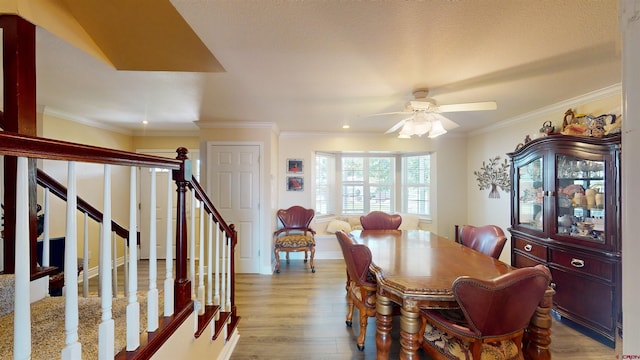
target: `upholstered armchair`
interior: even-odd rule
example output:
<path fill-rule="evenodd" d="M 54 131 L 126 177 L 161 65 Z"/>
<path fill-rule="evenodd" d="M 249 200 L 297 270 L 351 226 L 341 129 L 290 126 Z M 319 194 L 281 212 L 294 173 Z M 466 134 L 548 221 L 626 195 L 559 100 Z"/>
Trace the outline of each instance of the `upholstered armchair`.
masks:
<path fill-rule="evenodd" d="M 507 239 L 503 231 L 500 227 L 493 225 L 487 225 L 478 227 L 470 225 L 459 226 L 455 224 L 455 241 L 492 257 L 499 258 Z"/>
<path fill-rule="evenodd" d="M 398 214 L 390 214 L 380 211 L 373 211 L 366 215 L 361 216 L 360 219 L 361 224 L 364 230 L 397 230 L 400 226 L 402 222 L 402 217 Z"/>
<path fill-rule="evenodd" d="M 422 309 L 421 315 L 425 325 L 422 348 L 435 359 L 523 359 L 522 342 L 524 332 L 537 307 L 543 298 L 551 280 L 550 272 L 544 265 L 537 266 L 518 269 L 490 280 L 482 280 L 467 276 L 460 277 L 453 282 L 452 291 L 460 309 Z"/>
<path fill-rule="evenodd" d="M 289 262 L 289 253 L 292 252 L 304 251 L 304 262 L 309 261 L 312 272 L 315 273 L 314 259 L 315 251 L 315 231 L 309 227 L 315 213 L 314 209 L 307 209 L 300 206 L 293 206 L 287 209 L 281 209 L 277 211 L 277 216 L 283 227 L 274 232 L 274 252 L 276 261 L 275 270 L 276 274 L 280 272 L 280 252 L 286 252 L 286 261 Z"/>
<path fill-rule="evenodd" d="M 347 291 L 348 311 L 346 318 L 346 325 L 351 328 L 354 306 L 358 307 L 360 319 L 360 332 L 357 341 L 357 346 L 360 351 L 364 350 L 364 343 L 368 321 L 368 317 L 375 317 L 376 313 L 376 279 L 369 269 L 372 260 L 372 256 L 368 247 L 362 244 L 355 243 L 351 237 L 345 232 L 341 230 L 335 233 L 342 250 L 347 269 L 347 281 L 348 287 Z"/>

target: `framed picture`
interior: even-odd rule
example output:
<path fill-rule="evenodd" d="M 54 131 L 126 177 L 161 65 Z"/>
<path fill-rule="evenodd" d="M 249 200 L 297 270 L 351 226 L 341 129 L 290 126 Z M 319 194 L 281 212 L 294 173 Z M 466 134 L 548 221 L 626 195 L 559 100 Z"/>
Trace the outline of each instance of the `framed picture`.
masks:
<path fill-rule="evenodd" d="M 290 173 L 302 174 L 303 172 L 303 161 L 299 159 L 287 159 L 287 172 Z"/>
<path fill-rule="evenodd" d="M 303 177 L 295 176 L 288 176 L 287 179 L 287 191 L 303 191 L 304 189 L 304 182 Z"/>

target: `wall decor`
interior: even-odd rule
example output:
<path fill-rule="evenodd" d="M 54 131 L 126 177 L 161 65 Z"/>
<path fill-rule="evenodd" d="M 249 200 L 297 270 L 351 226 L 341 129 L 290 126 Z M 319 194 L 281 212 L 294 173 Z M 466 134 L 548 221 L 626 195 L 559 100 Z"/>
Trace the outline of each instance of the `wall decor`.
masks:
<path fill-rule="evenodd" d="M 509 168 L 510 166 L 507 159 L 500 163 L 500 156 L 497 156 L 489 160 L 488 164 L 484 161 L 479 171 L 473 171 L 477 178 L 478 184 L 480 190 L 490 189 L 489 198 L 500 198 L 498 190 L 498 187 L 506 192 L 510 192 L 510 179 Z"/>
<path fill-rule="evenodd" d="M 303 172 L 303 161 L 299 159 L 287 159 L 287 172 L 290 173 L 302 174 Z"/>
<path fill-rule="evenodd" d="M 303 177 L 295 176 L 288 176 L 287 179 L 287 191 L 303 191 L 304 189 L 304 181 Z"/>

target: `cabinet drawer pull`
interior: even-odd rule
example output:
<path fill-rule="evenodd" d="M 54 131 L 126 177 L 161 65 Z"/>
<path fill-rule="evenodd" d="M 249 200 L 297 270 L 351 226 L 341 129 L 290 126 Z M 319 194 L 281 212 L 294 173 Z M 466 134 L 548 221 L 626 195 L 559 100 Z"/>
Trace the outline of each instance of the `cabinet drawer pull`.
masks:
<path fill-rule="evenodd" d="M 585 264 L 584 260 L 573 258 L 572 257 L 571 264 L 571 265 L 577 268 L 581 268 L 585 266 Z"/>
<path fill-rule="evenodd" d="M 524 250 L 528 252 L 530 252 L 533 248 L 531 244 L 527 244 L 524 246 Z"/>

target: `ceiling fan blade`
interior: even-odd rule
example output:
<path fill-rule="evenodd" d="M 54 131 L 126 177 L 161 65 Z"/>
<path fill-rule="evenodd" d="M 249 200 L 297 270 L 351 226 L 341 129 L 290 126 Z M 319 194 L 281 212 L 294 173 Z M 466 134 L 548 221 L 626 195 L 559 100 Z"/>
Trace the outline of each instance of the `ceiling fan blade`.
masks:
<path fill-rule="evenodd" d="M 401 120 L 394 125 L 385 132 L 385 134 L 389 134 L 394 132 L 401 128 L 407 120 L 411 119 L 413 117 L 411 117 Z"/>
<path fill-rule="evenodd" d="M 493 110 L 497 109 L 497 103 L 494 101 L 488 101 L 484 102 L 480 102 L 466 103 L 443 105 L 438 105 L 439 112 L 453 112 L 474 111 Z"/>
<path fill-rule="evenodd" d="M 459 127 L 459 125 L 453 121 L 444 116 L 440 114 L 434 113 L 435 117 L 442 123 L 443 127 L 447 130 L 451 130 L 455 128 Z"/>
<path fill-rule="evenodd" d="M 360 116 L 363 118 L 373 117 L 378 116 L 392 115 L 405 114 L 410 114 L 413 112 L 407 111 L 402 111 L 400 112 L 395 112 L 379 113 L 366 115 Z"/>

